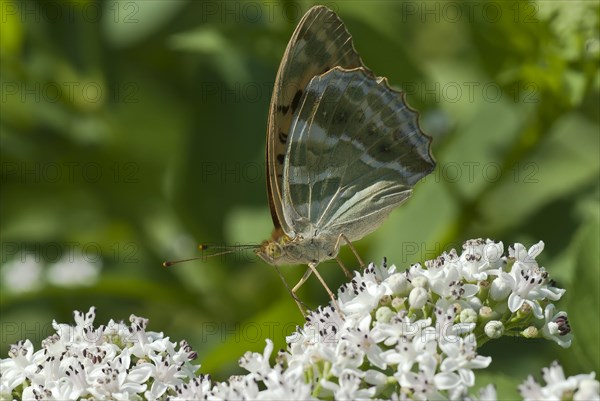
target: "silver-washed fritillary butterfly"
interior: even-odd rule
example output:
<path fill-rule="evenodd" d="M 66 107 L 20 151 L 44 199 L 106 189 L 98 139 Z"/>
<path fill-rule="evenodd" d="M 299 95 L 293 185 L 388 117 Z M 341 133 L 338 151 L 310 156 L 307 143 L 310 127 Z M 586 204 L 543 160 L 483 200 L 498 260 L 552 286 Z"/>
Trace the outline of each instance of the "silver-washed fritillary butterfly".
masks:
<path fill-rule="evenodd" d="M 318 277 L 337 306 L 333 295 L 316 269 L 320 262 L 336 258 L 341 245 L 359 240 L 379 227 L 392 210 L 409 197 L 415 184 L 436 167 L 430 151 L 431 139 L 422 132 L 418 124 L 418 114 L 406 104 L 403 93 L 390 88 L 385 78 L 375 76 L 362 62 L 353 45 L 351 36 L 343 23 L 334 12 L 323 6 L 310 8 L 299 23 L 287 47 L 277 74 L 270 107 L 266 152 L 268 197 L 275 228 L 272 239 L 265 241 L 255 252 L 270 265 L 307 264 L 309 268 L 298 284 L 290 292 L 304 313 L 303 307 L 295 293 L 312 273 Z"/>

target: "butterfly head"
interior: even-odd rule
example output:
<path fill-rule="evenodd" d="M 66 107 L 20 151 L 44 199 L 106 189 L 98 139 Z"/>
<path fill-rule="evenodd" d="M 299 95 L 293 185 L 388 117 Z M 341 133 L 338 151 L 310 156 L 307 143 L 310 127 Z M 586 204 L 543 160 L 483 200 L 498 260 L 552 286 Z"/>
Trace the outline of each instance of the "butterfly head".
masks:
<path fill-rule="evenodd" d="M 317 264 L 325 260 L 332 259 L 337 255 L 336 240 L 337 237 L 329 236 L 310 236 L 296 235 L 293 238 L 276 229 L 273 234 L 272 239 L 263 242 L 255 251 L 257 255 L 266 262 L 272 265 L 282 265 L 305 264 L 313 263 Z"/>
<path fill-rule="evenodd" d="M 286 235 L 276 235 L 279 233 L 274 233 L 273 238 L 269 240 L 264 241 L 259 248 L 256 249 L 256 254 L 262 259 L 269 264 L 274 265 L 289 264 L 288 258 L 286 256 L 286 245 L 290 243 L 292 239 Z"/>

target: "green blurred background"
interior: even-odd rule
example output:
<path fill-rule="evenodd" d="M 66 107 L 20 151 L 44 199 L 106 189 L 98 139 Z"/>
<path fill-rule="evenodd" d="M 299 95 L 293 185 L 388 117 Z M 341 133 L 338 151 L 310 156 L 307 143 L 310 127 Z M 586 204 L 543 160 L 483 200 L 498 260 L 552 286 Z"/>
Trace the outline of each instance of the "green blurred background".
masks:
<path fill-rule="evenodd" d="M 2 350 L 20 338 L 31 338 L 36 345 L 52 332 L 50 320 L 72 322 L 71 311 L 98 307 L 98 325 L 111 318 L 127 320 L 131 313 L 150 318 L 150 330 L 164 331 L 174 340 L 187 339 L 198 352 L 203 371 L 220 380 L 238 371 L 237 360 L 246 350 L 262 350 L 266 336 L 283 348 L 285 337 L 303 320 L 274 270 L 248 252 L 162 269 L 161 261 L 197 256 L 196 243 L 223 244 L 257 243 L 270 236 L 272 225 L 265 192 L 264 153 L 268 105 L 277 68 L 294 26 L 312 3 L 181 1 L 1 1 L 1 142 L 2 162 L 1 219 L 2 252 L 1 285 Z M 383 257 L 403 268 L 479 236 L 531 245 L 541 239 L 547 244 L 540 261 L 567 292 L 558 308 L 567 310 L 576 337 L 572 348 L 566 351 L 547 341 L 504 340 L 488 344 L 481 352 L 494 358 L 491 372 L 481 379 L 497 381 L 502 395 L 528 375 L 558 357 L 570 374 L 599 369 L 599 128 L 599 9 L 597 1 L 545 2 L 351 2 L 327 2 L 345 21 L 366 66 L 407 92 L 408 102 L 420 111 L 422 126 L 434 137 L 433 150 L 439 168 L 418 186 L 412 199 L 394 213 L 379 230 L 355 245 L 365 260 L 379 262 Z M 317 281 L 311 278 L 300 294 L 313 307 L 329 300 Z M 335 263 L 324 263 L 320 270 L 333 288 L 345 281 Z M 301 277 L 304 267 L 290 267 L 283 270 L 291 284 Z M 347 248 L 341 254 L 348 265 L 356 265 Z"/>

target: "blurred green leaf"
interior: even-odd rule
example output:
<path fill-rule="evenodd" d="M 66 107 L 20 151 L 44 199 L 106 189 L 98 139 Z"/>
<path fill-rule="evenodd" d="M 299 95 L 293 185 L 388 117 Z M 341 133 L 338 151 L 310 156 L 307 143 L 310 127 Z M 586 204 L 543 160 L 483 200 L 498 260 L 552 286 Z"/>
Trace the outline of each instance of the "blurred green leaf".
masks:
<path fill-rule="evenodd" d="M 0 25 L 0 53 L 4 57 L 10 57 L 16 55 L 20 52 L 23 41 L 23 31 L 21 22 L 19 17 L 18 6 L 16 2 L 5 0 L 0 0 L 0 17 L 2 21 Z"/>
<path fill-rule="evenodd" d="M 600 215 L 597 210 L 589 214 L 587 221 L 573 239 L 576 252 L 576 266 L 572 292 L 567 294 L 568 299 L 567 308 L 570 323 L 575 337 L 573 343 L 573 351 L 576 356 L 577 364 L 573 360 L 566 362 L 572 372 L 580 371 L 587 372 L 600 370 L 600 322 L 597 317 L 597 309 L 594 307 L 600 304 L 600 294 L 598 287 L 600 280 L 600 256 L 598 247 L 600 243 Z"/>
<path fill-rule="evenodd" d="M 571 114 L 565 116 L 555 123 L 546 141 L 540 144 L 529 158 L 519 161 L 510 171 L 506 171 L 495 187 L 482 202 L 485 206 L 483 212 L 486 223 L 498 227 L 516 226 L 530 214 L 554 200 L 576 192 L 598 179 L 600 164 L 598 153 L 600 145 L 598 134 L 600 127 L 580 115 Z M 511 199 L 517 200 L 514 202 L 507 202 Z"/>
<path fill-rule="evenodd" d="M 249 319 L 246 319 L 232 327 L 216 322 L 219 327 L 221 342 L 213 345 L 209 353 L 202 355 L 202 366 L 201 371 L 215 373 L 223 379 L 233 374 L 240 374 L 242 369 L 236 363 L 247 351 L 260 352 L 264 349 L 265 339 L 270 338 L 274 344 L 274 356 L 278 349 L 286 348 L 286 336 L 291 335 L 297 325 L 301 324 L 303 320 L 294 303 L 290 302 L 280 301 Z M 226 371 L 218 370 L 224 361 L 228 361 Z"/>
<path fill-rule="evenodd" d="M 109 2 L 103 9 L 104 13 L 102 20 L 102 26 L 104 35 L 108 43 L 118 48 L 122 48 L 131 46 L 155 33 L 160 29 L 181 10 L 186 7 L 187 0 L 169 1 L 117 0 Z"/>
<path fill-rule="evenodd" d="M 517 386 L 523 382 L 526 378 L 517 378 L 504 374 L 496 372 L 493 375 L 485 371 L 478 372 L 477 376 L 476 387 L 481 388 L 491 384 L 496 388 L 497 399 L 505 401 L 512 400 L 522 400 L 517 390 Z"/>

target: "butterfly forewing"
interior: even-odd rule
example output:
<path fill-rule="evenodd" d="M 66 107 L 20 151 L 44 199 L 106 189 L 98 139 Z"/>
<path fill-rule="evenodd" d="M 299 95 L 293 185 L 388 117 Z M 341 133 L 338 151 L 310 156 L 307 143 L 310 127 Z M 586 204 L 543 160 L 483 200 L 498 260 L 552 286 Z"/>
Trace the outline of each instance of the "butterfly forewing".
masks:
<path fill-rule="evenodd" d="M 286 157 L 286 145 L 294 114 L 311 79 L 337 66 L 347 68 L 364 67 L 353 45 L 351 36 L 342 22 L 334 12 L 322 6 L 316 6 L 309 10 L 303 17 L 295 31 L 287 47 L 277 74 L 270 106 L 267 142 L 267 178 L 268 194 L 271 212 L 276 229 L 283 225 L 284 231 L 289 232 L 290 228 L 284 221 L 281 197 L 284 161 Z"/>
<path fill-rule="evenodd" d="M 293 233 L 307 235 L 322 234 L 336 236 L 343 233 L 352 241 L 360 239 L 377 228 L 393 208 L 409 197 L 415 183 L 433 170 L 435 163 L 430 154 L 430 139 L 418 128 L 418 114 L 407 106 L 402 94 L 390 88 L 384 78 L 378 78 L 361 68 L 349 70 L 337 67 L 311 80 L 306 88 L 288 138 L 287 151 L 283 174 L 283 211 L 285 221 Z"/>

